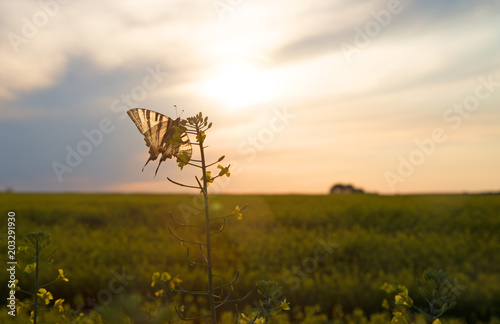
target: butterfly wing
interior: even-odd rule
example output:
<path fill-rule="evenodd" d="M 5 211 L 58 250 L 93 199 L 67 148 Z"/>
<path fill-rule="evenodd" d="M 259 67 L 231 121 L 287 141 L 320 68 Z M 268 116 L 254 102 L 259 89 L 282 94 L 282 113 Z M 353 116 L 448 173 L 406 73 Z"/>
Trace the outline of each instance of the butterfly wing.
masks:
<path fill-rule="evenodd" d="M 171 140 L 175 132 L 175 126 L 179 126 L 180 122 L 180 118 L 174 120 L 162 114 L 147 109 L 135 108 L 127 111 L 127 113 L 143 136 L 147 147 L 149 147 L 149 157 L 143 168 L 151 161 L 156 160 L 161 153 L 162 156 L 155 173 L 155 176 L 161 163 L 167 159 L 177 156 L 182 155 L 184 159 L 190 160 L 192 153 L 192 148 L 188 136 L 184 131 L 181 135 L 181 143 L 174 144 Z"/>

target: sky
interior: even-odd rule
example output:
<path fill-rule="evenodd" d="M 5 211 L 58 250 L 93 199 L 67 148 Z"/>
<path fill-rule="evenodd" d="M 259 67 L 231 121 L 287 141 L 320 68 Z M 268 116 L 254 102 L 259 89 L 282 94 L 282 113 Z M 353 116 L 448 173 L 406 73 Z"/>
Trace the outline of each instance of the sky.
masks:
<path fill-rule="evenodd" d="M 138 106 L 183 119 L 201 112 L 214 123 L 206 135 L 207 159 L 215 161 L 224 154 L 223 165 L 231 164 L 231 177 L 212 185 L 212 193 L 325 194 L 336 183 L 350 184 L 379 194 L 450 193 L 498 191 L 500 187 L 500 1 L 391 0 L 328 0 L 294 1 L 287 0 L 131 1 L 18 0 L 0 2 L 0 190 L 19 192 L 190 192 L 167 181 L 166 177 L 188 184 L 195 184 L 196 168 L 179 170 L 174 161 L 167 160 L 154 178 L 155 161 L 140 172 L 149 155 L 144 140 L 125 112 Z"/>

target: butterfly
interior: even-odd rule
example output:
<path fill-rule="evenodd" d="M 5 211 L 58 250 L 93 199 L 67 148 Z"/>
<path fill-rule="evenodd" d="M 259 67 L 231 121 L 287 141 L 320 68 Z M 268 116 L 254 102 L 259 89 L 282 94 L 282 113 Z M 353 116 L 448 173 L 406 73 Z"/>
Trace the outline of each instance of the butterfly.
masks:
<path fill-rule="evenodd" d="M 162 162 L 174 156 L 187 163 L 191 159 L 192 153 L 192 147 L 188 137 L 185 131 L 180 134 L 180 144 L 176 143 L 172 140 L 175 132 L 176 126 L 180 126 L 180 117 L 174 120 L 164 115 L 147 109 L 139 108 L 133 108 L 126 112 L 135 124 L 142 135 L 144 135 L 144 139 L 149 150 L 150 155 L 143 168 L 151 161 L 155 161 L 161 153 L 160 161 L 155 172 L 155 177 Z"/>

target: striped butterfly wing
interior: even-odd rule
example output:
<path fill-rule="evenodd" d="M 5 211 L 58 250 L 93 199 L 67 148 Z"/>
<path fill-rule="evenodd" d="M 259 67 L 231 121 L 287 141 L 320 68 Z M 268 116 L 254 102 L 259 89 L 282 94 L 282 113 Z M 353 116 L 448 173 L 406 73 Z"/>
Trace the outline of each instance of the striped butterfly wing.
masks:
<path fill-rule="evenodd" d="M 174 120 L 162 114 L 147 109 L 137 108 L 128 110 L 127 113 L 137 127 L 141 134 L 143 134 L 146 145 L 149 149 L 150 155 L 143 168 L 151 161 L 154 161 L 161 155 L 160 161 L 156 170 L 155 176 L 162 162 L 175 156 L 178 157 L 182 156 L 183 160 L 189 161 L 192 155 L 192 148 L 188 136 L 184 131 L 181 135 L 181 144 L 176 144 L 170 143 L 175 131 L 175 126 L 179 126 L 180 122 L 180 118 Z"/>

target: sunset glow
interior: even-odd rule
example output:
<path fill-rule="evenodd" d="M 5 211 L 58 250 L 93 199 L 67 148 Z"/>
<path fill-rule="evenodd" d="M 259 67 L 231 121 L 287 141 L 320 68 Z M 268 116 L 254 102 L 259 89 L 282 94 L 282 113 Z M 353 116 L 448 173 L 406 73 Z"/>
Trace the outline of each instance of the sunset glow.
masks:
<path fill-rule="evenodd" d="M 271 73 L 262 70 L 245 62 L 234 62 L 223 66 L 213 72 L 213 76 L 204 82 L 203 92 L 208 96 L 216 100 L 220 100 L 223 104 L 231 109 L 240 109 L 257 103 L 261 103 L 272 99 L 273 93 L 274 81 Z"/>
<path fill-rule="evenodd" d="M 178 192 L 164 181 L 168 174 L 194 181 L 192 175 L 180 174 L 175 162 L 164 163 L 156 178 L 140 169 L 149 154 L 142 138 L 124 112 L 137 106 L 157 111 L 172 118 L 192 116 L 201 111 L 214 122 L 206 140 L 215 158 L 224 154 L 239 171 L 220 191 L 226 193 L 326 193 L 334 183 L 351 183 L 368 191 L 388 194 L 430 192 L 476 192 L 500 189 L 500 118 L 499 3 L 491 1 L 323 1 L 289 2 L 282 0 L 233 2 L 221 12 L 209 2 L 202 4 L 191 1 L 100 2 L 96 1 L 54 3 L 50 8 L 38 2 L 24 0 L 0 4 L 0 23 L 5 36 L 0 39 L 0 58 L 3 68 L 0 80 L 1 190 L 28 191 L 137 191 Z M 441 132 L 438 141 L 433 137 L 436 131 Z"/>

